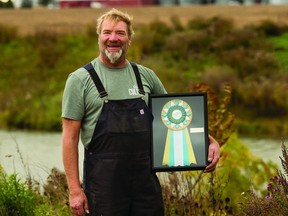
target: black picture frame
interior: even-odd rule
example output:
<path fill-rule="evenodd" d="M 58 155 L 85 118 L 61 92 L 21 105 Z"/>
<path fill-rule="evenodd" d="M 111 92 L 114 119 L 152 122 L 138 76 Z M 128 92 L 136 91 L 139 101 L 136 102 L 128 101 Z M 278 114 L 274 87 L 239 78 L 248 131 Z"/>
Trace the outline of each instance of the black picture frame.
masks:
<path fill-rule="evenodd" d="M 153 115 L 151 141 L 151 160 L 152 170 L 156 172 L 182 171 L 195 170 L 204 170 L 208 163 L 208 125 L 207 102 L 207 95 L 204 91 L 197 93 L 166 94 L 156 95 L 150 95 L 149 100 L 149 106 Z"/>

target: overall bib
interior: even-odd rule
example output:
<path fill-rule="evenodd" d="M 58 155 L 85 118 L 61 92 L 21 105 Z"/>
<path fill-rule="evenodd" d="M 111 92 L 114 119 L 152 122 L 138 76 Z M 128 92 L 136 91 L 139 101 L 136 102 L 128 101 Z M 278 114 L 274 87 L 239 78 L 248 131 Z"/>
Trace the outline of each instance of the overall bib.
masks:
<path fill-rule="evenodd" d="M 160 184 L 156 174 L 151 172 L 150 155 L 151 129 L 152 113 L 142 98 L 119 100 L 103 100 L 108 95 L 92 65 L 88 64 L 85 68 L 91 76 L 99 92 L 104 104 L 92 138 L 88 147 L 85 151 L 84 168 L 84 191 L 88 199 L 90 216 L 164 216 L 163 202 Z M 131 62 L 135 74 L 140 94 L 145 94 L 137 66 Z"/>

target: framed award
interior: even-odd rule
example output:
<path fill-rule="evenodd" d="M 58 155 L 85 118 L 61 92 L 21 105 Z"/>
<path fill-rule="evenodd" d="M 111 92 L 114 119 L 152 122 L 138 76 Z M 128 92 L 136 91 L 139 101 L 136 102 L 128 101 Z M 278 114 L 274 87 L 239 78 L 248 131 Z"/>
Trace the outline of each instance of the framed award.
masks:
<path fill-rule="evenodd" d="M 196 170 L 204 170 L 208 163 L 208 129 L 207 106 L 207 94 L 203 92 L 199 93 L 175 94 L 150 95 L 149 102 L 153 117 L 152 125 L 151 148 L 151 156 L 152 170 L 156 171 L 173 171 Z"/>

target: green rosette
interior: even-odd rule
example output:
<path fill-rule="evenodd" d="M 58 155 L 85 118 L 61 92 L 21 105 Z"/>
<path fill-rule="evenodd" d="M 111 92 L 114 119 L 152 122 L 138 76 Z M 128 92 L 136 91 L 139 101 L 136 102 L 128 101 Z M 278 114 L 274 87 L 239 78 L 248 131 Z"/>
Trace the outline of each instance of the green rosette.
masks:
<path fill-rule="evenodd" d="M 176 100 L 172 100 L 165 104 L 163 108 L 161 113 L 161 117 L 162 121 L 166 127 L 172 130 L 182 130 L 188 126 L 192 120 L 192 110 L 190 106 L 184 101 L 179 99 L 174 99 Z"/>
<path fill-rule="evenodd" d="M 192 110 L 188 103 L 180 99 L 175 99 L 166 103 L 163 107 L 161 113 L 161 119 L 164 125 L 168 128 L 163 158 L 162 164 L 170 166 L 188 166 L 192 164 L 196 164 L 196 160 L 193 149 L 189 134 L 187 127 L 188 127 L 192 120 Z"/>

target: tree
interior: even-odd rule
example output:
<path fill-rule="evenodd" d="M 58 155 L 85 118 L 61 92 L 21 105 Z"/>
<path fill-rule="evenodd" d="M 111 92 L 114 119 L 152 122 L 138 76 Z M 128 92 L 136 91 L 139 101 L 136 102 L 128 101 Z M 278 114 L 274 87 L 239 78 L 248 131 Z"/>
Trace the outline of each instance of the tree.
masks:
<path fill-rule="evenodd" d="M 14 4 L 13 4 L 12 0 L 8 0 L 7 2 L 0 1 L 0 8 L 14 8 Z"/>
<path fill-rule="evenodd" d="M 23 0 L 22 4 L 21 5 L 22 8 L 32 8 L 32 4 L 33 5 L 31 0 Z"/>

